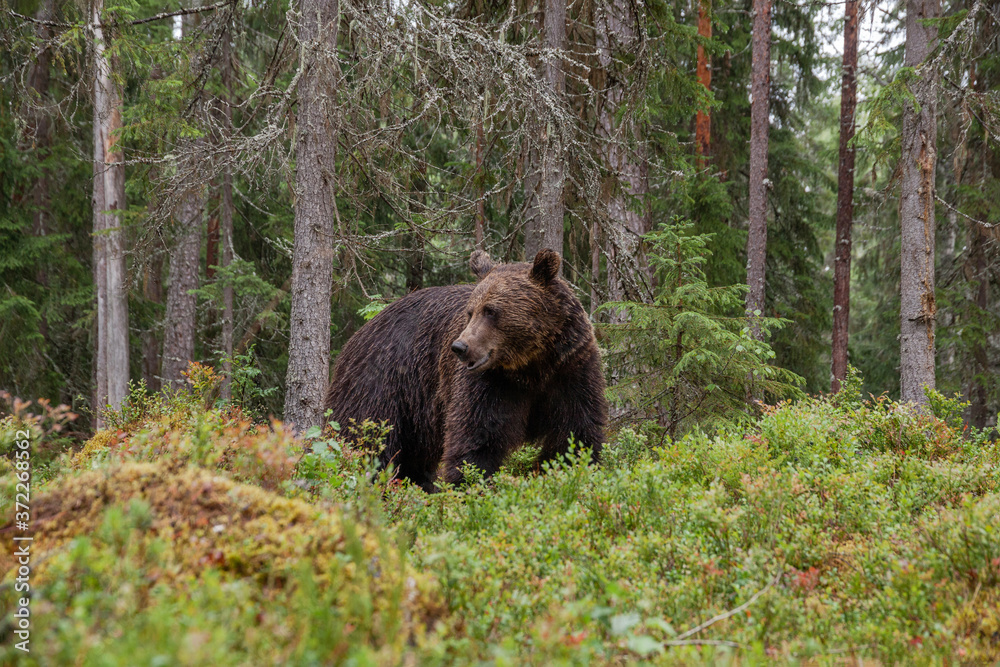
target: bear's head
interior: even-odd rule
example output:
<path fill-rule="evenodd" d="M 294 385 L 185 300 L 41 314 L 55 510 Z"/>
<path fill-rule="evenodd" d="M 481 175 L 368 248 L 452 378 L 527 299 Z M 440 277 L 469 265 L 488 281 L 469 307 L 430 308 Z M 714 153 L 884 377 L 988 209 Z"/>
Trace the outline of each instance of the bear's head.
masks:
<path fill-rule="evenodd" d="M 515 371 L 537 362 L 554 349 L 560 333 L 569 315 L 567 301 L 574 301 L 568 285 L 559 277 L 561 258 L 555 251 L 544 249 L 539 251 L 531 263 L 495 264 L 484 251 L 476 251 L 471 256 L 470 267 L 479 280 L 465 308 L 466 326 L 450 348 L 469 370 L 480 371 L 496 368 Z"/>

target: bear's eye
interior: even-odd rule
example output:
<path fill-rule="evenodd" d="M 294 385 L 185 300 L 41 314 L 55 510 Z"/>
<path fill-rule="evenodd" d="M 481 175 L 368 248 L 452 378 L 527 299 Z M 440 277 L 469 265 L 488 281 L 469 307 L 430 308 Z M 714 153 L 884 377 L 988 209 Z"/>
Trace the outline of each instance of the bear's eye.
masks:
<path fill-rule="evenodd" d="M 470 319 L 472 318 L 473 312 L 472 310 L 468 310 L 467 313 L 467 318 Z"/>
<path fill-rule="evenodd" d="M 487 317 L 494 320 L 498 318 L 498 313 L 496 309 L 490 306 L 485 306 L 483 309 L 483 314 Z"/>

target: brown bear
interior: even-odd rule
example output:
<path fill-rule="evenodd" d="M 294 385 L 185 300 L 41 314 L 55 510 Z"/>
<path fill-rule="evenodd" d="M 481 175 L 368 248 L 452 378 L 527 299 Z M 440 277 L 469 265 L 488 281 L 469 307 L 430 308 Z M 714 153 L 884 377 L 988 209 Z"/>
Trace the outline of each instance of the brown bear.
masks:
<path fill-rule="evenodd" d="M 604 377 L 592 325 L 570 285 L 559 276 L 561 257 L 549 249 L 540 251 L 531 263 L 494 264 L 485 252 L 475 251 L 469 262 L 478 284 L 420 289 L 392 303 L 351 337 L 337 359 L 326 401 L 332 419 L 345 426 L 350 419 L 388 422 L 392 427 L 379 460 L 383 466 L 393 463 L 397 477 L 404 477 L 433 492 L 440 465 L 443 480 L 457 484 L 462 481 L 461 466 L 468 461 L 492 476 L 512 451 L 527 441 L 541 441 L 540 463 L 567 451 L 569 436 L 590 450 L 594 461 L 600 456 L 607 417 Z"/>

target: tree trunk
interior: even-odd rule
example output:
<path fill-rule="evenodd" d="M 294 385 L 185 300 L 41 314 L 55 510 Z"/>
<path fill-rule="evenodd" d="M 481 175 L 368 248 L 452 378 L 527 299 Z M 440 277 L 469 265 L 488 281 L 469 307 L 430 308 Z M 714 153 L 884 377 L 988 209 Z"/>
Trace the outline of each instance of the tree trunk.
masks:
<path fill-rule="evenodd" d="M 751 128 L 749 175 L 749 223 L 747 243 L 747 275 L 748 291 L 746 299 L 746 314 L 750 321 L 751 335 L 758 340 L 763 340 L 760 318 L 764 312 L 765 290 L 765 272 L 767 229 L 767 191 L 770 185 L 767 180 L 768 166 L 770 64 L 771 0 L 753 0 L 754 15 L 752 43 Z"/>
<path fill-rule="evenodd" d="M 300 432 L 322 423 L 323 401 L 329 378 L 331 301 L 333 262 L 334 207 L 336 130 L 331 107 L 336 95 L 336 83 L 339 77 L 336 55 L 339 9 L 337 0 L 300 0 L 300 77 L 298 83 L 298 105 L 296 159 L 296 186 L 289 357 L 286 382 L 285 420 Z"/>
<path fill-rule="evenodd" d="M 94 48 L 94 120 L 93 125 L 95 174 L 93 203 L 95 238 L 94 265 L 97 296 L 97 389 L 95 409 L 107 404 L 118 410 L 128 390 L 129 368 L 129 341 L 124 234 L 118 212 L 125 209 L 124 168 L 116 134 L 121 129 L 122 109 L 121 94 L 111 75 L 112 64 L 106 52 L 108 46 L 101 21 L 104 0 L 93 0 L 90 17 Z M 102 426 L 99 415 L 96 424 Z"/>
<path fill-rule="evenodd" d="M 192 292 L 198 288 L 199 282 L 201 241 L 204 220 L 206 189 L 195 174 L 188 176 L 189 185 L 175 212 L 175 219 L 177 232 L 170 256 L 169 279 L 164 327 L 164 343 L 161 378 L 171 389 L 178 390 L 185 386 L 183 374 L 195 357 L 195 351 L 197 298 Z M 182 24 L 184 36 L 191 36 L 196 18 L 193 14 L 184 17 Z"/>
<path fill-rule="evenodd" d="M 923 407 L 927 404 L 925 388 L 935 389 L 935 238 L 936 234 L 935 213 L 936 117 L 936 72 L 921 70 L 911 87 L 915 100 L 904 103 L 901 143 L 901 191 L 900 204 L 901 240 L 901 400 Z M 940 16 L 940 0 L 907 0 L 905 66 L 917 68 L 926 60 L 936 46 L 937 27 L 923 22 Z"/>
<path fill-rule="evenodd" d="M 525 227 L 525 257 L 529 262 L 540 249 L 549 248 L 562 255 L 563 249 L 563 222 L 564 212 L 563 195 L 565 175 L 565 167 L 560 135 L 557 129 L 547 125 L 541 130 L 540 146 L 530 149 L 528 172 L 525 178 L 525 187 L 527 203 Z M 563 53 L 566 45 L 566 0 L 544 0 L 543 43 L 547 50 Z M 555 57 L 546 60 L 543 65 L 544 81 L 550 93 L 562 103 L 565 96 L 565 74 L 561 58 Z"/>
<path fill-rule="evenodd" d="M 838 186 L 836 230 L 834 301 L 832 339 L 832 392 L 837 393 L 847 374 L 848 356 L 851 264 L 852 254 L 853 199 L 855 160 L 855 149 L 851 143 L 855 132 L 857 50 L 858 46 L 858 0 L 847 0 L 845 7 L 844 49 L 841 100 Z"/>
<path fill-rule="evenodd" d="M 158 225 L 152 234 L 153 247 L 148 250 L 149 258 L 143 268 L 142 290 L 144 299 L 150 304 L 162 305 L 164 298 L 163 285 L 164 254 L 166 249 L 161 229 Z M 154 321 L 141 333 L 141 361 L 142 377 L 148 391 L 155 393 L 162 389 L 160 376 L 162 343 L 160 333 L 161 322 Z M 151 216 L 159 209 L 160 203 L 154 196 L 147 201 L 147 210 Z M 160 172 L 157 167 L 153 167 L 148 176 L 150 183 L 159 180 Z M 150 80 L 161 80 L 163 75 L 161 68 L 155 68 L 150 74 Z M 152 98 L 156 102 L 156 94 Z"/>
<path fill-rule="evenodd" d="M 185 382 L 182 373 L 187 370 L 190 362 L 194 360 L 196 324 L 196 296 L 192 293 L 198 286 L 204 195 L 201 187 L 184 194 L 175 214 L 178 232 L 170 255 L 166 310 L 164 322 L 164 338 L 161 376 L 163 383 L 175 390 L 182 388 Z"/>
<path fill-rule="evenodd" d="M 214 278 L 219 261 L 220 225 L 219 219 L 217 215 L 210 215 L 207 224 L 205 274 L 207 280 L 211 280 Z"/>
<path fill-rule="evenodd" d="M 100 131 L 98 82 L 95 76 L 93 139 L 93 177 L 92 198 L 93 252 L 92 266 L 95 301 L 95 317 L 92 329 L 93 339 L 93 375 L 94 389 L 91 401 L 93 413 L 93 425 L 95 431 L 104 428 L 103 411 L 108 403 L 107 326 L 107 258 L 105 228 L 105 203 L 104 180 L 105 163 L 104 144 Z M 95 75 L 97 70 L 95 61 Z"/>
<path fill-rule="evenodd" d="M 703 169 L 706 157 L 710 154 L 711 132 L 711 124 L 710 111 L 706 110 L 697 111 L 695 127 L 695 147 L 698 167 Z M 697 78 L 707 91 L 711 91 L 711 60 L 703 45 L 699 44 L 697 48 Z M 700 0 L 699 5 L 698 32 L 699 36 L 707 40 L 712 39 L 712 0 Z"/>
<path fill-rule="evenodd" d="M 227 402 L 232 400 L 231 383 L 233 346 L 234 296 L 232 283 L 228 275 L 223 290 L 222 346 L 223 360 L 222 368 L 223 380 L 220 391 L 222 400 Z M 234 259 L 233 236 L 232 170 L 228 162 L 224 169 L 223 176 L 220 209 L 221 268 L 226 269 L 230 267 Z M 222 48 L 222 80 L 225 98 L 222 105 L 224 141 L 229 141 L 232 133 L 232 56 L 230 44 L 232 38 L 231 31 L 227 29 Z"/>
<path fill-rule="evenodd" d="M 206 283 L 214 282 L 219 263 L 220 225 L 218 208 L 214 214 L 207 213 L 206 217 L 204 275 Z M 215 308 L 209 308 L 204 314 L 204 318 L 202 323 L 203 331 L 210 331 L 214 329 L 217 312 Z M 212 192 L 206 192 L 205 208 L 206 212 L 210 210 Z"/>
<path fill-rule="evenodd" d="M 44 237 L 48 234 L 49 198 L 49 186 L 48 169 L 44 163 L 50 152 L 51 140 L 51 123 L 47 113 L 39 107 L 45 103 L 48 97 L 52 49 L 42 47 L 30 67 L 27 83 L 32 99 L 24 104 L 23 115 L 27 120 L 24 136 L 24 149 L 32 151 L 39 166 L 39 174 L 32 185 L 31 196 L 33 211 L 32 234 L 37 237 Z M 44 0 L 36 12 L 36 19 L 42 22 L 53 22 L 55 18 L 55 0 Z M 35 28 L 36 38 L 40 44 L 45 45 L 53 36 L 52 27 L 39 23 Z M 46 288 L 48 284 L 47 262 L 43 260 L 38 263 L 36 278 L 41 287 Z M 47 319 L 43 313 L 39 331 L 46 339 L 48 335 Z"/>
<path fill-rule="evenodd" d="M 985 380 L 990 372 L 986 336 L 978 337 L 972 346 L 973 373 L 970 381 L 967 395 L 971 404 L 969 422 L 971 426 L 981 429 L 986 427 L 989 417 L 988 394 Z M 989 270 L 986 254 L 986 238 L 983 230 L 974 224 L 971 230 L 972 240 L 969 258 L 971 273 L 971 280 L 977 282 L 974 299 L 978 317 L 988 316 L 987 311 L 989 304 Z"/>
<path fill-rule="evenodd" d="M 596 25 L 596 41 L 598 60 L 606 76 L 598 119 L 597 134 L 603 139 L 604 157 L 613 181 L 605 188 L 609 195 L 607 210 L 610 228 L 603 234 L 607 259 L 608 298 L 612 301 L 643 300 L 644 292 L 642 288 L 644 260 L 640 238 L 647 233 L 649 219 L 632 204 L 632 199 L 646 195 L 646 180 L 643 176 L 642 158 L 629 150 L 630 138 L 635 139 L 638 133 L 633 117 L 621 113 L 626 101 L 626 82 L 615 68 L 616 56 L 632 51 L 641 37 L 632 5 L 626 0 L 610 0 L 601 6 Z M 612 314 L 612 321 L 625 321 L 625 312 Z"/>
<path fill-rule="evenodd" d="M 221 399 L 227 402 L 232 399 L 231 388 L 232 362 L 234 334 L 234 292 L 231 280 L 228 275 L 223 290 L 222 348 L 223 361 L 222 365 L 223 381 L 221 385 Z M 225 269 L 230 267 L 234 259 L 233 242 L 233 217 L 232 174 L 228 165 L 223 175 L 222 198 L 220 216 L 220 235 L 222 247 L 222 262 L 221 266 Z"/>
<path fill-rule="evenodd" d="M 160 372 L 161 367 L 160 350 L 160 343 L 155 326 L 142 334 L 142 370 L 147 389 L 152 392 L 157 392 L 161 389 Z M 145 299 L 151 303 L 160 304 L 163 299 L 163 256 L 159 247 L 155 255 L 150 259 L 145 269 L 143 280 L 143 294 Z"/>

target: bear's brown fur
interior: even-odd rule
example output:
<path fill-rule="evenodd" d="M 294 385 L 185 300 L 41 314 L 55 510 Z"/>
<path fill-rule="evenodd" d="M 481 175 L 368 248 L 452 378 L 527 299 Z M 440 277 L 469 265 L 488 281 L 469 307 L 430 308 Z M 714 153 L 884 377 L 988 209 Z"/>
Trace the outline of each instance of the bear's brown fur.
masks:
<path fill-rule="evenodd" d="M 588 317 L 569 284 L 559 276 L 560 256 L 551 250 L 541 250 L 532 263 L 495 264 L 481 251 L 474 252 L 469 264 L 479 279 L 478 284 L 428 288 L 413 292 L 385 308 L 350 339 L 338 357 L 326 401 L 333 420 L 345 425 L 350 420 L 387 421 L 392 427 L 380 459 L 383 466 L 392 463 L 399 475 L 433 491 L 440 464 L 442 479 L 453 484 L 462 482 L 461 465 L 470 461 L 490 476 L 500 467 L 508 455 L 525 441 L 541 441 L 540 463 L 567 451 L 569 436 L 590 449 L 595 460 L 600 455 L 607 416 L 603 376 L 596 340 Z"/>

